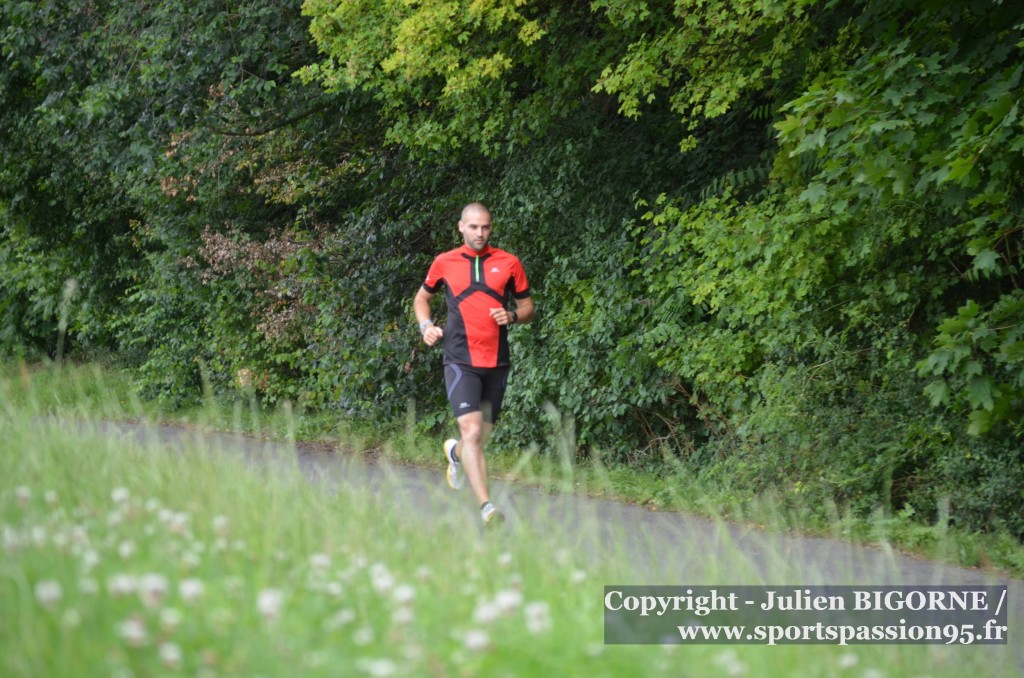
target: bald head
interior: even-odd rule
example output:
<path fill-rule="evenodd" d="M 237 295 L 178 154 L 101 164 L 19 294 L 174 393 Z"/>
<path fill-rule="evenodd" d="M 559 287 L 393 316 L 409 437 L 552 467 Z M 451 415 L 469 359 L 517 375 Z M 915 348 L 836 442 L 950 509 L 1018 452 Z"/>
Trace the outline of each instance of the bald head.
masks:
<path fill-rule="evenodd" d="M 473 202 L 466 205 L 463 209 L 461 215 L 461 220 L 466 221 L 471 216 L 481 215 L 479 214 L 490 216 L 490 211 L 482 202 Z"/>

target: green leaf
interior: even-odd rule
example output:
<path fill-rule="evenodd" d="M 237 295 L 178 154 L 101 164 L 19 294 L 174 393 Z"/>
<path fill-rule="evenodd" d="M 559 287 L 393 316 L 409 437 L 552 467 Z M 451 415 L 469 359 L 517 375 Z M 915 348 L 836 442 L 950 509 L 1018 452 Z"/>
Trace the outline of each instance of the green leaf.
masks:
<path fill-rule="evenodd" d="M 998 266 L 999 254 L 990 249 L 984 249 L 977 253 L 974 259 L 973 268 L 976 271 L 989 273 L 998 271 Z"/>
<path fill-rule="evenodd" d="M 799 199 L 803 202 L 813 205 L 822 202 L 828 193 L 827 188 L 824 184 L 817 182 L 813 182 L 800 194 Z"/>
<path fill-rule="evenodd" d="M 929 398 L 932 407 L 948 404 L 950 392 L 948 386 L 944 380 L 938 380 L 932 382 L 925 387 L 924 392 Z"/>
<path fill-rule="evenodd" d="M 979 436 L 989 431 L 994 423 L 991 413 L 984 410 L 973 410 L 969 416 L 969 425 L 967 431 L 968 435 Z"/>
<path fill-rule="evenodd" d="M 993 410 L 994 406 L 994 398 L 995 384 L 994 379 L 989 375 L 971 377 L 968 381 L 968 400 L 972 408 L 976 409 L 981 408 L 987 411 Z"/>

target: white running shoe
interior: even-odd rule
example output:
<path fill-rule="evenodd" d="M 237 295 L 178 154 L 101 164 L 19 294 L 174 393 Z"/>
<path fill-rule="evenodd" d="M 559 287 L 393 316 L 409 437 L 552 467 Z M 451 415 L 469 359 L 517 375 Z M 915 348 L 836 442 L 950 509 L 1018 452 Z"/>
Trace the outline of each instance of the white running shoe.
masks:
<path fill-rule="evenodd" d="M 503 523 L 505 519 L 504 514 L 497 510 L 490 502 L 486 502 L 481 508 L 481 517 L 485 526 L 495 525 L 499 525 Z"/>
<path fill-rule="evenodd" d="M 445 441 L 443 446 L 446 459 L 448 463 L 446 475 L 448 484 L 453 490 L 460 490 L 463 485 L 464 477 L 461 470 L 461 464 L 455 457 L 455 451 L 458 441 L 455 439 L 449 439 Z"/>

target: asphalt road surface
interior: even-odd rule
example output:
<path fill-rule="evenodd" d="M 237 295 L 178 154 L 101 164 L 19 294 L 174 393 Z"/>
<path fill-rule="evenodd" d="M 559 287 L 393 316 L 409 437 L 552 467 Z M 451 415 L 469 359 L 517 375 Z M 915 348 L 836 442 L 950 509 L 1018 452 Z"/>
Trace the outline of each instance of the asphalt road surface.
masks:
<path fill-rule="evenodd" d="M 723 585 L 764 584 L 804 586 L 815 585 L 1008 585 L 1009 644 L 985 648 L 999 664 L 1007 652 L 1024 676 L 1024 644 L 1019 641 L 1024 607 L 1024 582 L 998 573 L 947 565 L 897 553 L 885 546 L 862 546 L 835 539 L 765 532 L 749 526 L 673 512 L 655 511 L 629 504 L 565 494 L 553 494 L 535 488 L 491 480 L 492 499 L 510 517 L 504 529 L 525 530 L 531 538 L 546 539 L 548 525 L 563 526 L 558 532 L 559 548 L 581 551 L 588 561 L 598 557 L 622 578 L 609 584 Z M 398 465 L 310 445 L 275 443 L 236 434 L 212 433 L 165 426 L 153 427 L 121 423 L 104 423 L 100 429 L 106 434 L 173 451 L 187 445 L 198 445 L 213 452 L 243 456 L 252 466 L 272 469 L 275 464 L 296 465 L 306 478 L 332 492 L 356 488 L 389 494 L 388 499 L 408 508 L 410 519 L 449 523 L 457 529 L 479 530 L 479 517 L 468 489 L 456 494 L 446 486 L 439 444 L 437 468 Z"/>

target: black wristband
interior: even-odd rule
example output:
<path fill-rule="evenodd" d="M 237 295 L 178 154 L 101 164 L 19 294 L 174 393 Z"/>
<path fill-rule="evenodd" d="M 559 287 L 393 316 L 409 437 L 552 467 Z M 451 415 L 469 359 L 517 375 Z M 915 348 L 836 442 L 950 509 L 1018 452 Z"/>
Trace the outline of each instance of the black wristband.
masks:
<path fill-rule="evenodd" d="M 517 311 L 513 310 L 512 312 L 511 310 L 511 323 L 509 324 L 515 324 L 518 322 L 518 318 Z"/>

